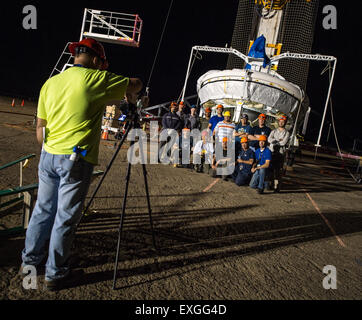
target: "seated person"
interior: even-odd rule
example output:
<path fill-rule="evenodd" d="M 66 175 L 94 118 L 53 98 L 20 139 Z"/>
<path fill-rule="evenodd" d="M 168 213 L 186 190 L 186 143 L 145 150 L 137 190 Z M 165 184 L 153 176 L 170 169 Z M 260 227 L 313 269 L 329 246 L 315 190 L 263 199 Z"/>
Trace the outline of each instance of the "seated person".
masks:
<path fill-rule="evenodd" d="M 210 130 L 203 130 L 202 133 L 202 140 L 198 141 L 195 146 L 193 150 L 193 159 L 194 163 L 197 162 L 199 156 L 200 158 L 201 164 L 195 163 L 195 168 L 197 172 L 203 172 L 204 165 L 205 163 L 206 170 L 208 174 L 210 169 L 210 164 L 211 164 L 214 151 L 213 143 L 211 141 L 212 137 L 210 137 Z"/>
<path fill-rule="evenodd" d="M 246 137 L 242 137 L 241 140 L 241 149 L 237 158 L 237 162 L 234 173 L 233 174 L 233 178 L 235 182 L 238 186 L 246 185 L 249 184 L 252 175 L 251 170 L 253 164 L 255 159 L 255 155 L 253 151 L 249 148 L 248 143 L 248 141 Z"/>
<path fill-rule="evenodd" d="M 256 162 L 253 165 L 251 171 L 253 175 L 251 179 L 250 186 L 252 188 L 257 189 L 259 194 L 262 194 L 267 183 L 265 182 L 266 178 L 267 172 L 271 166 L 272 154 L 270 150 L 266 146 L 267 142 L 267 138 L 264 134 L 259 137 L 259 144 L 260 148 L 256 150 L 255 155 Z"/>
<path fill-rule="evenodd" d="M 222 146 L 223 158 L 216 160 L 216 156 L 214 155 L 212 163 L 212 169 L 210 174 L 213 178 L 214 177 L 220 176 L 217 172 L 218 170 L 216 169 L 220 168 L 224 168 L 226 172 L 231 171 L 231 173 L 229 174 L 222 174 L 221 176 L 223 180 L 227 181 L 230 175 L 233 173 L 235 164 L 235 155 L 233 159 L 229 157 L 228 159 L 228 148 L 234 145 L 228 143 L 228 139 L 229 138 L 225 137 L 222 139 Z M 217 140 L 216 143 L 218 143 Z M 216 151 L 217 153 L 217 148 Z"/>

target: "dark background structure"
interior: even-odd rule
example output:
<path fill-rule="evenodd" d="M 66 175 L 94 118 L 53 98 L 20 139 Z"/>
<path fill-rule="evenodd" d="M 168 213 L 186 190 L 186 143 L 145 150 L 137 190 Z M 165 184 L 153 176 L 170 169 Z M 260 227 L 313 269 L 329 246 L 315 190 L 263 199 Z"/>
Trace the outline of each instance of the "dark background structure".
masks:
<path fill-rule="evenodd" d="M 42 85 L 49 76 L 66 43 L 79 40 L 84 7 L 89 8 L 139 14 L 144 22 L 140 49 L 110 44 L 104 44 L 110 64 L 110 71 L 128 76 L 140 77 L 146 83 L 148 79 L 170 3 L 170 0 L 154 1 L 139 1 L 101 1 L 63 1 L 59 2 L 43 1 L 25 1 L 7 2 L 2 5 L 0 22 L 1 42 L 0 65 L 0 94 L 5 96 L 36 99 Z M 182 88 L 192 45 L 230 46 L 239 2 L 235 0 L 230 0 L 223 2 L 174 0 L 166 29 L 150 84 L 151 103 L 156 104 L 179 98 Z M 337 131 L 342 147 L 351 147 L 354 138 L 362 138 L 359 115 L 362 100 L 359 93 L 358 68 L 358 48 L 361 44 L 360 33 L 362 24 L 352 5 L 336 1 L 320 0 L 316 23 L 312 52 L 334 56 L 338 58 L 337 70 L 332 95 Z M 320 75 L 326 63 L 311 62 L 306 91 L 310 99 L 310 104 L 315 113 L 312 114 L 307 131 L 307 138 L 316 143 L 328 86 L 328 73 Z M 203 59 L 196 61 L 189 80 L 186 95 L 196 94 L 196 80 L 208 70 L 226 68 L 228 56 L 220 54 L 202 53 Z M 33 4 L 37 9 L 37 30 L 25 30 L 21 24 L 25 16 L 22 12 L 24 5 Z M 337 7 L 337 30 L 325 30 L 321 24 L 325 15 L 322 11 L 323 7 L 331 4 Z M 326 122 L 322 141 L 325 145 L 328 126 Z M 331 120 L 329 111 L 326 120 Z M 329 144 L 333 146 L 333 136 Z"/>

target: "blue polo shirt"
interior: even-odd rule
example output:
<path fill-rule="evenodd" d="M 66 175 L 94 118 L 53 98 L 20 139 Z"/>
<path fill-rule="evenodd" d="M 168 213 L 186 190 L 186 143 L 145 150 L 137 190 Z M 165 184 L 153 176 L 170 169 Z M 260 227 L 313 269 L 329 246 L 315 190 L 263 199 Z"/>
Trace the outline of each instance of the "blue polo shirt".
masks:
<path fill-rule="evenodd" d="M 255 159 L 255 153 L 249 148 L 246 150 L 241 150 L 238 156 L 238 159 L 247 161 L 251 159 Z M 239 164 L 243 166 L 243 167 L 241 171 L 249 174 L 251 171 L 252 165 L 247 164 L 243 163 Z"/>
<path fill-rule="evenodd" d="M 220 117 L 217 115 L 213 116 L 212 116 L 209 121 L 210 124 L 212 124 L 211 130 L 213 133 L 215 126 L 216 128 L 217 123 L 224 120 L 224 116 Z"/>
<path fill-rule="evenodd" d="M 260 148 L 255 151 L 255 158 L 258 163 L 258 164 L 263 165 L 265 164 L 266 160 L 272 160 L 272 154 L 269 148 L 265 147 L 265 148 L 262 152 Z"/>

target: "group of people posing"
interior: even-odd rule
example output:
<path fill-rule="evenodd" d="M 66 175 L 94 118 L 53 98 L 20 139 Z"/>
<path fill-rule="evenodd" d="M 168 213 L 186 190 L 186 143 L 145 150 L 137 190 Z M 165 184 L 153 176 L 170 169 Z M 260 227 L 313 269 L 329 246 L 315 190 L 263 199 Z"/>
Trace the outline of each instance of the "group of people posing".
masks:
<path fill-rule="evenodd" d="M 224 179 L 233 181 L 239 186 L 248 185 L 262 194 L 265 188 L 279 193 L 287 143 L 289 142 L 290 134 L 286 129 L 287 117 L 282 114 L 278 119 L 278 128 L 273 130 L 265 125 L 266 117 L 265 113 L 258 115 L 258 125 L 250 126 L 247 114 L 242 114 L 240 122 L 236 124 L 231 121 L 231 112 L 225 111 L 222 105 L 217 105 L 217 115 L 211 116 L 211 108 L 205 108 L 205 117 L 200 119 L 196 112 L 196 106 L 191 106 L 189 112 L 185 111 L 186 106 L 182 102 L 177 105 L 174 101 L 170 106 L 170 111 L 163 116 L 162 123 L 163 129 L 172 129 L 180 132 L 179 149 L 180 153 L 184 136 L 194 129 L 200 130 L 202 139 L 193 145 L 191 136 L 190 150 L 192 152 L 195 165 L 189 165 L 198 172 L 205 172 L 214 177 L 220 177 Z M 218 142 L 222 148 L 222 157 L 217 158 L 214 153 L 216 145 Z M 232 165 L 232 170 L 219 170 L 226 169 Z M 201 160 L 195 161 L 195 157 Z M 186 166 L 174 164 L 176 166 Z"/>

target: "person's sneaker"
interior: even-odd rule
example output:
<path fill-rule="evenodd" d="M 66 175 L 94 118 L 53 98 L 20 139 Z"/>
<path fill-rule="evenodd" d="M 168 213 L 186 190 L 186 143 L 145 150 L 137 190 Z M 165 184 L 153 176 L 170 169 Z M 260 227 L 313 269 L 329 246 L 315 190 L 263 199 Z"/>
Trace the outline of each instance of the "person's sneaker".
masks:
<path fill-rule="evenodd" d="M 265 192 L 263 191 L 265 190 L 261 189 L 258 188 L 257 190 L 259 194 L 263 194 Z"/>
<path fill-rule="evenodd" d="M 58 279 L 50 280 L 44 280 L 44 288 L 49 291 L 57 291 L 68 287 L 69 286 L 73 285 L 84 273 L 84 271 L 82 270 L 71 270 L 66 276 Z"/>

